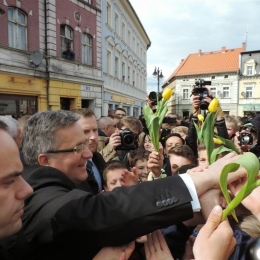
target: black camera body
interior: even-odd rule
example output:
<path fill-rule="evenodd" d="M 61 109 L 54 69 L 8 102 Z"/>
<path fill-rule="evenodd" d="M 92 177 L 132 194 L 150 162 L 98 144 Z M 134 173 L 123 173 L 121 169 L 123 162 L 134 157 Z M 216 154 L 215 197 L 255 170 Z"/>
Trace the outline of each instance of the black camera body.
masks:
<path fill-rule="evenodd" d="M 238 137 L 238 143 L 240 146 L 243 145 L 252 145 L 253 143 L 253 137 L 251 133 L 240 133 L 240 135 Z"/>
<path fill-rule="evenodd" d="M 121 139 L 121 145 L 116 147 L 116 150 L 133 150 L 138 148 L 138 143 L 136 134 L 132 132 L 129 128 L 125 128 L 122 132 L 119 133 L 119 135 Z"/>
<path fill-rule="evenodd" d="M 162 140 L 168 135 L 171 133 L 171 129 L 162 128 L 161 131 L 160 141 L 161 140 Z"/>
<path fill-rule="evenodd" d="M 148 98 L 149 96 L 149 98 L 152 102 L 151 101 L 152 106 L 156 106 L 157 104 L 157 97 L 158 95 L 158 100 L 159 102 L 162 98 L 162 94 L 161 93 L 157 93 L 153 91 L 151 93 L 150 91 Z"/>
<path fill-rule="evenodd" d="M 212 96 L 210 96 L 208 91 L 207 88 L 204 87 L 207 85 L 211 85 L 211 81 L 206 81 L 203 79 L 198 79 L 200 80 L 195 82 L 195 86 L 192 92 L 192 95 L 198 96 L 200 101 L 200 109 L 203 110 L 207 110 L 208 108 L 209 103 L 205 101 L 205 97 L 211 97 L 212 99 Z"/>

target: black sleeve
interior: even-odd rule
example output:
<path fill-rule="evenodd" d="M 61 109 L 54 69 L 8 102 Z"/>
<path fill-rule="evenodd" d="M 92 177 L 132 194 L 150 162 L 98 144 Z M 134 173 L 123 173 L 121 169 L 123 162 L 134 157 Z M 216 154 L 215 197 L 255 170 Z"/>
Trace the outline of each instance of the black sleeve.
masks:
<path fill-rule="evenodd" d="M 222 137 L 226 139 L 230 139 L 229 138 L 225 122 L 225 120 L 223 117 L 222 119 L 217 121 L 216 119 L 215 124 L 215 125 L 217 129 L 218 134 L 221 138 Z"/>
<path fill-rule="evenodd" d="M 196 158 L 198 157 L 197 146 L 197 136 L 196 127 L 195 129 L 194 123 L 197 123 L 198 121 L 197 117 L 192 117 L 190 120 L 189 126 L 188 128 L 188 132 L 185 140 L 187 145 L 191 148 Z"/>
<path fill-rule="evenodd" d="M 53 236 L 58 236 L 67 230 L 71 230 L 83 232 L 87 239 L 94 238 L 96 243 L 101 246 L 118 246 L 132 241 L 138 237 L 159 229 L 190 219 L 193 215 L 191 204 L 191 197 L 185 184 L 179 176 L 165 178 L 143 183 L 126 188 L 116 188 L 111 192 L 107 192 L 93 196 L 89 194 L 71 201 L 62 206 L 56 213 L 55 218 L 56 227 L 55 229 L 57 233 Z"/>

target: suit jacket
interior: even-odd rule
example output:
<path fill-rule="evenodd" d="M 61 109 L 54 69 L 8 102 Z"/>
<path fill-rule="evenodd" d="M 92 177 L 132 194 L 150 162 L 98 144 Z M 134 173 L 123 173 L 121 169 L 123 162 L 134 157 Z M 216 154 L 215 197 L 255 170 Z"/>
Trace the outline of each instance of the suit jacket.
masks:
<path fill-rule="evenodd" d="M 34 188 L 34 193 L 25 200 L 25 213 L 23 217 L 23 236 L 26 241 L 17 240 L 16 248 L 12 248 L 14 255 L 14 259 L 90 259 L 104 246 L 117 246 L 122 245 L 151 232 L 191 218 L 193 214 L 191 204 L 192 199 L 186 186 L 180 177 L 176 176 L 143 183 L 126 188 L 116 188 L 111 192 L 100 193 L 94 196 L 89 192 L 79 190 L 69 178 L 57 169 L 50 167 L 35 166 L 37 167 L 26 167 L 23 174 L 24 179 Z"/>
<path fill-rule="evenodd" d="M 80 189 L 84 190 L 89 191 L 89 187 L 94 195 L 98 194 L 99 193 L 99 189 L 98 184 L 94 178 L 94 177 L 89 175 L 87 179 L 83 182 L 77 185 Z M 101 178 L 101 182 L 102 188 L 103 186 L 103 171 L 105 167 L 106 163 L 103 158 L 101 154 L 97 152 L 95 152 L 94 151 L 92 160 L 96 166 L 99 172 Z"/>

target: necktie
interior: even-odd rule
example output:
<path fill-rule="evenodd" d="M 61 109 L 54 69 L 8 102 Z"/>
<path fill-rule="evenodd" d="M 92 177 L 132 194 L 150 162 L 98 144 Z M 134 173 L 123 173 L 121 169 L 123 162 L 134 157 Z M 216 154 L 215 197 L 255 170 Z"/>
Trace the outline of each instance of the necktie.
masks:
<path fill-rule="evenodd" d="M 87 171 L 88 175 L 95 179 L 93 169 L 92 170 L 93 165 L 92 161 L 88 160 L 87 162 L 87 166 L 85 167 L 87 167 Z"/>

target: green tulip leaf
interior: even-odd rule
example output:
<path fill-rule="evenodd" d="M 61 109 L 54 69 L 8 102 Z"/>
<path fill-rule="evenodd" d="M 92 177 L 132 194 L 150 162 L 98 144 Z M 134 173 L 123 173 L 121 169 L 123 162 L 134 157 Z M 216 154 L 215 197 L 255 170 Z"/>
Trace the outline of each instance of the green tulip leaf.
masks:
<path fill-rule="evenodd" d="M 230 149 L 222 145 L 219 147 L 214 149 L 211 154 L 210 159 L 213 163 L 214 162 L 217 160 L 217 156 L 222 153 L 225 152 L 232 152 L 232 149 Z"/>
<path fill-rule="evenodd" d="M 233 141 L 226 139 L 222 137 L 216 135 L 216 139 L 217 138 L 222 141 L 225 146 L 231 149 L 237 153 L 237 154 L 241 154 L 240 153 L 236 147 Z"/>

